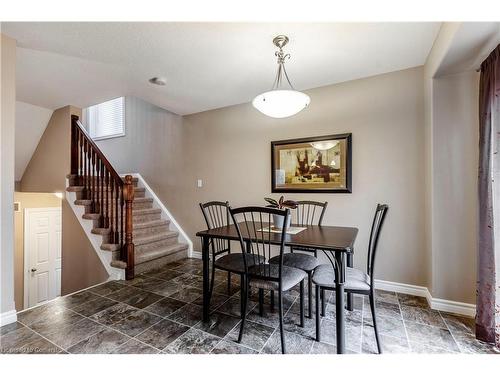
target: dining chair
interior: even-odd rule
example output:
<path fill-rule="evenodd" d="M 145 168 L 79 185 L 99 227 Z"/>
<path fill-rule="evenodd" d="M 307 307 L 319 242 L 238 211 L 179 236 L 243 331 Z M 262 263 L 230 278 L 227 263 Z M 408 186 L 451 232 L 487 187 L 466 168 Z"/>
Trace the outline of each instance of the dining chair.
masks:
<path fill-rule="evenodd" d="M 283 259 L 283 264 L 290 267 L 298 268 L 306 272 L 308 276 L 308 318 L 312 318 L 312 274 L 315 268 L 320 264 L 317 258 L 317 249 L 305 248 L 296 246 L 292 246 L 289 253 L 284 254 Z M 316 225 L 321 226 L 323 218 L 328 202 L 306 201 L 298 201 L 295 211 L 295 215 L 292 215 L 292 223 L 301 226 L 311 226 Z M 269 260 L 269 263 L 274 263 L 279 262 L 279 257 L 274 257 Z M 274 293 L 271 293 L 271 303 L 272 309 L 274 304 Z M 305 254 L 302 252 L 314 253 L 314 257 L 310 254 Z M 299 253 L 293 251 L 295 251 L 302 251 Z M 324 297 L 324 292 L 321 296 Z"/>
<path fill-rule="evenodd" d="M 346 271 L 344 288 L 345 292 L 349 293 L 365 295 L 369 296 L 370 305 L 378 352 L 382 354 L 382 349 L 377 326 L 375 300 L 374 302 L 374 279 L 375 261 L 380 233 L 386 215 L 388 210 L 388 205 L 384 204 L 378 204 L 375 213 L 372 224 L 368 246 L 367 263 L 367 267 L 366 272 L 355 268 L 347 267 Z M 320 341 L 321 334 L 320 329 L 319 294 L 324 290 L 335 290 L 335 271 L 331 264 L 322 264 L 314 271 L 312 279 L 316 290 L 316 340 Z M 325 303 L 323 298 L 322 303 Z"/>
<path fill-rule="evenodd" d="M 246 252 L 251 258 L 243 257 L 245 271 L 243 292 L 244 296 L 243 309 L 244 313 L 241 323 L 238 342 L 241 342 L 246 318 L 246 311 L 248 304 L 248 292 L 251 287 L 259 289 L 259 302 L 262 307 L 263 290 L 277 291 L 282 354 L 286 353 L 286 346 L 283 322 L 283 293 L 300 284 L 300 327 L 304 327 L 304 280 L 307 274 L 299 269 L 283 265 L 284 247 L 287 224 L 290 218 L 290 211 L 264 207 L 243 207 L 229 210 L 235 224 L 240 241 L 242 252 Z M 282 216 L 284 224 L 282 229 L 278 233 L 272 228 L 273 216 Z M 265 260 L 271 258 L 271 254 L 275 246 L 279 247 L 278 262 L 270 264 Z M 253 262 L 248 262 L 249 258 Z"/>
<path fill-rule="evenodd" d="M 211 258 L 212 262 L 209 295 L 209 302 L 213 292 L 215 275 L 216 269 L 228 272 L 227 282 L 228 294 L 231 295 L 231 273 L 240 275 L 240 291 L 243 284 L 242 280 L 245 270 L 243 257 L 241 253 L 231 253 L 231 245 L 229 240 L 212 238 L 210 243 L 211 249 Z M 225 226 L 230 224 L 229 202 L 211 201 L 199 204 L 206 222 L 208 229 L 212 229 Z M 243 307 L 243 297 L 241 297 L 241 307 Z M 253 257 L 247 260 L 250 265 Z M 243 315 L 243 308 L 241 312 Z"/>

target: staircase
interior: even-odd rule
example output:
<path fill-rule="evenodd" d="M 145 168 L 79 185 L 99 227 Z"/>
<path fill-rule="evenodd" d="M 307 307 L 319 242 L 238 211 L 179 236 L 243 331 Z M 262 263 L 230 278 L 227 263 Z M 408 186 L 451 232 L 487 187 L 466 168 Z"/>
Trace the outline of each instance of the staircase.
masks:
<path fill-rule="evenodd" d="M 88 135 L 76 116 L 72 117 L 72 173 L 67 176 L 66 193 L 67 199 L 111 278 L 121 278 L 132 279 L 138 273 L 161 267 L 166 264 L 188 256 L 188 252 L 192 250 L 192 243 L 163 204 L 154 193 L 140 174 L 118 175 L 109 162 Z"/>

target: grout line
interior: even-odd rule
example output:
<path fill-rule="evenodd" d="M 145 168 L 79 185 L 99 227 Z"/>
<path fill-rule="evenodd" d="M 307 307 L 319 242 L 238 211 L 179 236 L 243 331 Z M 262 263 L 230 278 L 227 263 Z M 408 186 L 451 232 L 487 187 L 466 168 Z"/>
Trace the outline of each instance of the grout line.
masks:
<path fill-rule="evenodd" d="M 452 331 L 449 327 L 446 321 L 441 314 L 441 313 L 439 310 L 438 312 L 446 327 L 450 333 L 452 337 L 453 341 L 454 341 L 458 348 L 460 353 L 465 354 L 467 354 L 467 352 L 463 351 L 461 346 L 455 338 L 455 337 Z"/>
<path fill-rule="evenodd" d="M 400 311 L 404 329 L 405 331 L 406 337 L 408 344 L 410 352 L 411 354 L 413 351 L 412 346 L 409 337 L 406 325 L 405 320 L 403 316 L 401 307 L 401 303 L 399 299 L 399 296 L 397 292 L 395 292 L 398 303 L 398 304 Z"/>

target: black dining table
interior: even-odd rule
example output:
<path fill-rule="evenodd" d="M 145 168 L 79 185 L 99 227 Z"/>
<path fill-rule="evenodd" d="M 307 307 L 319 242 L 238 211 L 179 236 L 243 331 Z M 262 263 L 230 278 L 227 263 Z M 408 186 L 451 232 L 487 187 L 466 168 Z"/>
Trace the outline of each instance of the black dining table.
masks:
<path fill-rule="evenodd" d="M 334 268 L 336 292 L 336 333 L 337 353 L 341 354 L 345 352 L 345 307 L 344 285 L 347 266 L 352 266 L 352 257 L 354 250 L 354 244 L 358 231 L 356 227 L 323 226 L 307 226 L 297 234 L 287 234 L 285 240 L 285 246 L 295 246 L 303 248 L 317 249 L 323 251 L 327 258 Z M 212 229 L 200 231 L 196 235 L 202 238 L 203 282 L 203 321 L 208 322 L 209 318 L 209 263 L 211 239 L 215 238 L 233 241 L 240 241 L 235 225 L 233 224 Z M 271 244 L 279 245 L 281 240 L 281 233 L 271 233 L 269 240 Z M 254 242 L 257 240 L 246 233 L 241 227 L 244 242 Z M 349 306 L 353 303 L 349 301 Z"/>

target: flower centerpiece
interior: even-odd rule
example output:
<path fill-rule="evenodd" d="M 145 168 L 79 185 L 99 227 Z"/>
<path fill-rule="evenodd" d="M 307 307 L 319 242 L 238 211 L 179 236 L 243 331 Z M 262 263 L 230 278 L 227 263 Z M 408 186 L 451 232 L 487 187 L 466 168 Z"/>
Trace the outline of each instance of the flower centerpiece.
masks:
<path fill-rule="evenodd" d="M 290 200 L 285 200 L 283 196 L 281 196 L 278 201 L 272 198 L 264 198 L 267 203 L 268 203 L 267 207 L 277 208 L 282 210 L 287 208 L 292 209 L 297 208 L 298 204 L 296 201 Z M 283 225 L 284 217 L 279 215 L 273 215 L 273 223 L 275 228 L 282 229 Z M 290 219 L 288 222 L 287 229 L 290 225 Z"/>

